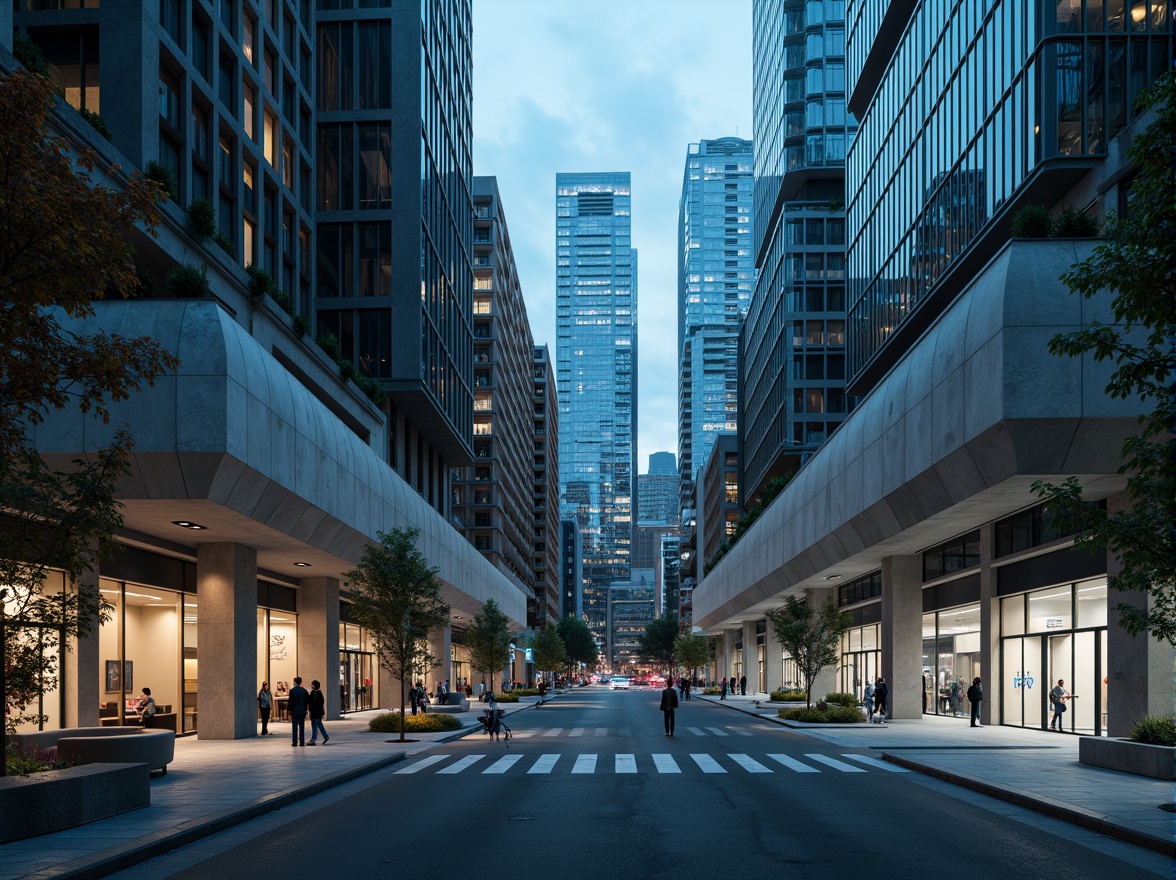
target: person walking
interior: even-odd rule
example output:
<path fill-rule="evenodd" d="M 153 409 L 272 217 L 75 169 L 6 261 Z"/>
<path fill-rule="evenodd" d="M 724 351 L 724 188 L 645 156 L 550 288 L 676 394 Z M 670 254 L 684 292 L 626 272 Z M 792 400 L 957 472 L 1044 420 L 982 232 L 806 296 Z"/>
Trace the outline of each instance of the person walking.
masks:
<path fill-rule="evenodd" d="M 273 698 L 268 682 L 263 681 L 260 688 L 257 698 L 261 722 L 261 731 L 260 735 L 264 736 L 269 735 L 268 724 L 273 703 Z"/>
<path fill-rule="evenodd" d="M 864 692 L 864 705 L 866 710 L 868 722 L 872 723 L 875 710 L 875 702 L 876 688 L 875 684 L 871 682 L 867 682 Z"/>
<path fill-rule="evenodd" d="M 661 696 L 660 708 L 663 713 L 665 732 L 665 737 L 672 738 L 674 734 L 675 724 L 675 712 L 679 704 L 678 694 L 671 680 L 663 690 Z"/>
<path fill-rule="evenodd" d="M 415 685 L 413 685 L 408 688 L 408 696 L 412 715 L 416 715 L 418 711 L 418 693 Z"/>
<path fill-rule="evenodd" d="M 427 714 L 428 695 L 423 682 L 419 682 L 417 688 L 417 697 L 418 705 L 422 714 Z"/>
<path fill-rule="evenodd" d="M 1056 686 L 1049 692 L 1049 698 L 1053 714 L 1050 721 L 1050 728 L 1054 729 L 1056 724 L 1056 728 L 1059 732 L 1063 732 L 1063 714 L 1067 711 L 1066 701 L 1074 698 L 1064 687 L 1064 679 L 1059 679 Z"/>
<path fill-rule="evenodd" d="M 728 687 L 727 679 L 725 677 L 721 680 L 720 689 L 720 699 L 725 700 L 726 698 Z"/>
<path fill-rule="evenodd" d="M 142 696 L 136 704 L 135 710 L 141 720 L 142 727 L 151 729 L 154 725 L 154 719 L 157 709 L 155 701 L 151 694 L 151 689 L 145 686 L 142 690 Z"/>
<path fill-rule="evenodd" d="M 689 678 L 683 678 L 683 695 L 685 701 L 691 701 L 691 695 L 690 695 L 692 683 Z"/>
<path fill-rule="evenodd" d="M 888 692 L 888 686 L 883 676 L 878 676 L 875 685 L 875 694 L 876 712 L 878 716 L 877 723 L 886 724 L 886 719 Z"/>
<path fill-rule="evenodd" d="M 967 691 L 966 695 L 971 705 L 971 727 L 981 727 L 980 718 L 980 712 L 983 695 L 983 690 L 980 676 L 976 677 Z"/>
<path fill-rule="evenodd" d="M 740 696 L 746 696 L 747 680 L 746 676 L 744 675 L 739 678 Z"/>
<path fill-rule="evenodd" d="M 309 693 L 302 685 L 302 678 L 297 676 L 293 679 L 294 685 L 290 690 L 288 696 L 288 706 L 292 727 L 292 747 L 305 746 L 305 726 L 306 716 L 309 704 Z"/>
<path fill-rule="evenodd" d="M 308 745 L 315 746 L 318 733 L 321 732 L 324 746 L 330 739 L 323 724 L 326 711 L 324 694 L 320 689 L 320 682 L 314 679 L 311 684 L 311 689 L 309 694 L 308 709 L 311 725 L 311 738 Z"/>

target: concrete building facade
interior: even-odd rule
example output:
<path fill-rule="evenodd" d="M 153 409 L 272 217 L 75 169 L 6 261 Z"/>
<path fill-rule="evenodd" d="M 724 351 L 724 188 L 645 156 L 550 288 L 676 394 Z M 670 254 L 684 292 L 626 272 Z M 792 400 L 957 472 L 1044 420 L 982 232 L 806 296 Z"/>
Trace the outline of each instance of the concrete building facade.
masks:
<path fill-rule="evenodd" d="M 535 345 L 533 349 L 533 476 L 532 491 L 533 513 L 533 549 L 535 605 L 529 611 L 529 626 L 536 627 L 557 624 L 562 616 L 560 574 L 560 553 L 561 531 L 559 517 L 558 404 L 552 358 L 547 345 Z"/>

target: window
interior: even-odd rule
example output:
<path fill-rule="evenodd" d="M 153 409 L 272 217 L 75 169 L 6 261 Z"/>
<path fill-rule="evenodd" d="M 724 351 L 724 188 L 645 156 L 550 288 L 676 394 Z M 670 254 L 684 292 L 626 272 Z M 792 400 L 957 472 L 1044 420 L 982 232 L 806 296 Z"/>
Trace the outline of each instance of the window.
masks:
<path fill-rule="evenodd" d="M 277 126 L 277 119 L 272 113 L 267 110 L 264 115 L 264 154 L 266 159 L 272 167 L 276 170 L 278 166 L 277 149 L 277 141 L 278 137 Z"/>
<path fill-rule="evenodd" d="M 250 15 L 246 14 L 242 16 L 243 24 L 243 35 L 242 44 L 244 54 L 252 65 L 254 62 L 254 55 L 256 40 L 256 21 Z"/>
<path fill-rule="evenodd" d="M 209 82 L 209 67 L 210 27 L 208 23 L 198 17 L 193 17 L 192 42 L 190 57 L 196 70 L 205 80 Z"/>
<path fill-rule="evenodd" d="M 200 159 L 208 162 L 209 132 L 209 121 L 208 111 L 197 104 L 192 105 L 192 121 L 191 144 L 194 155 Z"/>
<path fill-rule="evenodd" d="M 245 133 L 251 140 L 255 140 L 255 122 L 254 124 L 256 101 L 256 91 L 247 81 L 243 85 L 243 122 Z"/>
<path fill-rule="evenodd" d="M 178 78 L 169 71 L 161 67 L 159 71 L 159 93 L 160 101 L 159 108 L 160 116 L 175 128 L 179 128 L 180 84 Z"/>
<path fill-rule="evenodd" d="M 361 23 L 358 28 L 358 57 L 356 67 L 360 72 L 358 87 L 358 106 L 365 109 L 386 108 L 391 107 L 391 67 L 392 57 L 390 24 L 386 22 Z"/>
<path fill-rule="evenodd" d="M 284 184 L 288 189 L 293 190 L 294 184 L 293 180 L 294 156 L 293 144 L 288 139 L 283 146 L 282 169 L 282 179 Z"/>
<path fill-rule="evenodd" d="M 254 259 L 256 228 L 255 224 L 246 217 L 243 221 L 244 237 L 244 244 L 242 256 L 243 265 L 247 267 L 255 262 Z"/>

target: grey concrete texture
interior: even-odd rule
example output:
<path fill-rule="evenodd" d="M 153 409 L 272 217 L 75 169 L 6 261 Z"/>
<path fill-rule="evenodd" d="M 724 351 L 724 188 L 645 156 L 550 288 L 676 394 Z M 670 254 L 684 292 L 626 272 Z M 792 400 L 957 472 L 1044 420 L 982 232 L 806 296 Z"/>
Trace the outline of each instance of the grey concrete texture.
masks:
<path fill-rule="evenodd" d="M 51 834 L 147 807 L 151 804 L 150 769 L 146 763 L 110 763 L 79 766 L 26 777 L 14 776 L 0 777 L 0 844 Z"/>
<path fill-rule="evenodd" d="M 837 563 L 859 560 L 862 573 L 876 567 L 883 556 L 915 551 L 1034 501 L 1028 487 L 1035 478 L 1077 475 L 1108 493 L 1122 487 L 1117 475 L 1122 440 L 1137 430 L 1137 407 L 1105 395 L 1107 370 L 1089 360 L 1051 356 L 1046 345 L 1052 336 L 1107 316 L 1109 294 L 1087 301 L 1069 294 L 1057 277 L 1094 247 L 1094 241 L 1016 241 L 1008 243 L 877 387 L 872 390 L 752 527 L 693 592 L 695 623 L 705 629 L 727 624 L 730 617 L 795 589 Z"/>
<path fill-rule="evenodd" d="M 1176 748 L 1135 742 L 1127 740 L 1087 737 L 1080 740 L 1079 757 L 1082 764 L 1119 770 L 1137 775 L 1164 780 L 1176 780 Z"/>

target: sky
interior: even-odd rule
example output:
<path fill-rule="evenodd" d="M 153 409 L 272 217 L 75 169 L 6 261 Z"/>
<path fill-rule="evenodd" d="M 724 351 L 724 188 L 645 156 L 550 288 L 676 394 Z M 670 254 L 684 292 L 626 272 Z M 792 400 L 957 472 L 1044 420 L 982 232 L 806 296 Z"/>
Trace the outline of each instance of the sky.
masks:
<path fill-rule="evenodd" d="M 677 229 L 679 201 L 688 144 L 728 136 L 751 137 L 751 1 L 744 0 L 473 0 L 473 173 L 496 176 L 535 343 L 548 344 L 555 359 L 555 179 L 557 172 L 630 171 L 632 176 L 632 244 L 638 251 L 638 473 L 647 472 L 649 454 L 663 449 L 677 453 Z"/>

